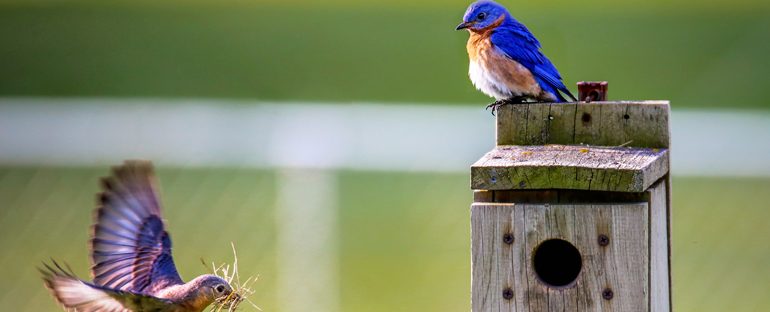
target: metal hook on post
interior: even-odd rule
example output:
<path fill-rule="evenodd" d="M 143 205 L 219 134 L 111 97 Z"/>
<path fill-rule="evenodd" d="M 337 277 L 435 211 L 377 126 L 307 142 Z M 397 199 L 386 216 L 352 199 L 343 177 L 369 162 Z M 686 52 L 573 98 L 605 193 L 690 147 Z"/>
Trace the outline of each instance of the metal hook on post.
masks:
<path fill-rule="evenodd" d="M 587 103 L 594 101 L 606 101 L 607 97 L 608 81 L 592 82 L 582 81 L 577 83 L 578 89 L 578 99 Z"/>

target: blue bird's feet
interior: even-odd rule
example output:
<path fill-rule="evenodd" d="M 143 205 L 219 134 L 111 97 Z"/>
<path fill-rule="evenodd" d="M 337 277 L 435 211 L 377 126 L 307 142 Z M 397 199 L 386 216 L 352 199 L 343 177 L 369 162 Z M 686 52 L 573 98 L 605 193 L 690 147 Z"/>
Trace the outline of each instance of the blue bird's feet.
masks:
<path fill-rule="evenodd" d="M 522 104 L 526 103 L 527 98 L 523 96 L 515 96 L 507 99 L 499 100 L 498 100 L 486 106 L 486 110 L 490 110 L 491 108 L 491 114 L 494 116 L 499 107 L 505 105 L 518 104 Z"/>

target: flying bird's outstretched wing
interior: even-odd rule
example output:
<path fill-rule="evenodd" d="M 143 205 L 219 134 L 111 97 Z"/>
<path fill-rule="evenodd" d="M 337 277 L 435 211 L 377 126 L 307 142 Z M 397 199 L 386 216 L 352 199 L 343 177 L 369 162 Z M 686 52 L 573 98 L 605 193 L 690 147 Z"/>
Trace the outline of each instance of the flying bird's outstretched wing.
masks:
<path fill-rule="evenodd" d="M 172 302 L 164 299 L 106 288 L 89 283 L 78 279 L 73 273 L 69 272 L 54 262 L 55 268 L 46 264 L 45 269 L 41 269 L 46 286 L 62 306 L 69 310 L 81 312 L 90 312 L 94 311 L 107 312 L 157 311 L 166 311 L 172 306 Z"/>
<path fill-rule="evenodd" d="M 177 271 L 171 255 L 171 241 L 162 219 L 160 202 L 156 187 L 156 183 L 151 163 L 143 161 L 128 161 L 122 166 L 113 168 L 113 175 L 102 179 L 102 192 L 98 198 L 99 206 L 95 213 L 91 245 L 92 275 L 95 286 L 139 294 L 151 294 L 165 287 L 183 283 Z"/>
<path fill-rule="evenodd" d="M 537 81 L 543 90 L 553 93 L 560 101 L 566 101 L 559 92 L 561 91 L 575 101 L 575 98 L 562 82 L 562 77 L 556 68 L 552 63 L 540 50 L 541 44 L 528 29 L 522 24 L 516 21 L 511 21 L 511 23 L 498 27 L 492 35 L 491 40 L 494 45 L 502 52 L 510 58 L 518 62 L 531 71 Z"/>

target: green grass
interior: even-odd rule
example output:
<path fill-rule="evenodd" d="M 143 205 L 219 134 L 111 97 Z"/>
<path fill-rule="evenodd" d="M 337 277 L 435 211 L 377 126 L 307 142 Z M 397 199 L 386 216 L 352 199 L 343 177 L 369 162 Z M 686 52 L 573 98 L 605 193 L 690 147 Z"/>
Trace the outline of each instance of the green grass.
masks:
<path fill-rule="evenodd" d="M 9 2 L 0 8 L 0 96 L 214 97 L 274 100 L 484 103 L 489 100 L 473 89 L 467 78 L 467 58 L 463 46 L 468 34 L 452 30 L 462 16 L 466 1 L 420 3 L 375 1 L 363 3 L 341 0 L 322 6 L 305 0 L 287 3 L 235 1 L 217 4 L 203 0 L 190 5 L 174 1 L 101 4 L 96 2 Z M 609 80 L 611 99 L 671 99 L 675 107 L 720 107 L 769 108 L 770 86 L 764 74 L 770 70 L 770 43 L 765 32 L 770 26 L 770 10 L 764 1 L 680 1 L 664 4 L 633 2 L 620 4 L 596 0 L 588 4 L 560 1 L 545 5 L 507 3 L 541 40 L 545 51 L 561 71 L 569 87 L 579 80 Z"/>
<path fill-rule="evenodd" d="M 465 174 L 428 174 L 339 172 L 339 224 L 341 311 L 468 311 L 470 298 L 469 213 L 470 194 Z M 673 250 L 675 310 L 690 311 L 759 311 L 770 304 L 765 285 L 770 284 L 770 252 L 764 239 L 770 235 L 766 222 L 770 217 L 770 179 L 712 179 L 678 178 L 674 180 Z M 175 244 L 174 255 L 182 276 L 188 279 L 205 271 L 198 258 L 219 262 L 231 261 L 230 241 L 235 241 L 242 275 L 259 274 L 261 278 L 252 299 L 266 311 L 276 311 L 275 293 L 276 281 L 274 196 L 276 188 L 273 173 L 268 171 L 227 169 L 181 169 L 159 168 L 166 217 Z M 0 249 L 0 306 L 19 311 L 57 311 L 56 306 L 43 287 L 34 266 L 51 257 L 69 262 L 77 273 L 87 277 L 87 242 L 97 178 L 107 172 L 106 168 L 6 168 L 0 168 Z"/>

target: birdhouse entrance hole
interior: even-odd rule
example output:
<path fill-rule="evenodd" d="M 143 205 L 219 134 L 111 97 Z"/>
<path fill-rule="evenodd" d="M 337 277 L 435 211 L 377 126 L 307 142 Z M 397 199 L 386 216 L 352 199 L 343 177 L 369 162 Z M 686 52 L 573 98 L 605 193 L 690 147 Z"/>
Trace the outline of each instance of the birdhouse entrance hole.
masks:
<path fill-rule="evenodd" d="M 582 268 L 582 258 L 580 253 L 576 247 L 567 241 L 559 239 L 548 239 L 537 246 L 534 252 L 533 259 L 533 267 L 540 281 L 549 286 L 556 287 L 563 287 L 572 284 L 577 278 Z"/>

